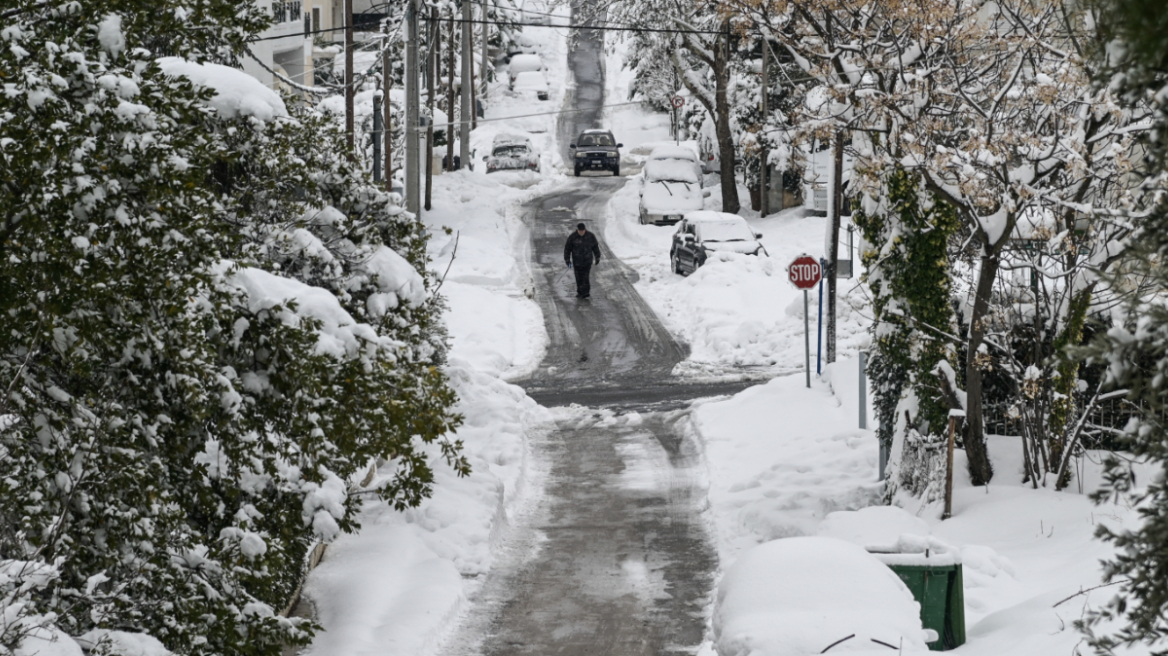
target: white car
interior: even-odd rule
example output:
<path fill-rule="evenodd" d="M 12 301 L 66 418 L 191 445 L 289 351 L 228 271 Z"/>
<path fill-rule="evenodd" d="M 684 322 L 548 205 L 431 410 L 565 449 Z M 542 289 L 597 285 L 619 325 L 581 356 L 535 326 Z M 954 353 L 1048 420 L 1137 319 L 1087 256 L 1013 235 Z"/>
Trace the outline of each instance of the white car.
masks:
<path fill-rule="evenodd" d="M 677 160 L 690 163 L 697 175 L 700 184 L 702 178 L 703 168 L 698 156 L 691 148 L 685 146 L 675 145 L 663 145 L 654 149 L 648 158 L 647 162 L 667 160 Z"/>
<path fill-rule="evenodd" d="M 673 272 L 684 275 L 694 272 L 707 261 L 709 253 L 715 251 L 732 252 L 760 256 L 768 256 L 766 250 L 758 240 L 762 237 L 761 233 L 753 231 L 745 219 L 737 215 L 714 211 L 695 211 L 685 215 L 672 239 L 670 254 L 671 268 Z"/>
<path fill-rule="evenodd" d="M 861 547 L 843 540 L 821 537 L 794 537 L 772 540 L 743 552 L 724 574 L 718 586 L 713 617 L 714 646 L 720 654 L 766 654 L 776 656 L 887 656 L 931 654 L 925 643 L 939 639 L 936 632 L 923 628 L 919 608 L 910 591 L 891 569 Z"/>
<path fill-rule="evenodd" d="M 520 54 L 512 57 L 508 67 L 510 85 L 513 87 L 517 78 L 521 73 L 528 72 L 541 72 L 545 69 L 541 58 L 535 54 Z"/>
<path fill-rule="evenodd" d="M 486 167 L 486 173 L 490 173 L 507 170 L 529 170 L 538 172 L 540 168 L 540 160 L 539 155 L 535 150 L 530 139 L 522 136 L 507 134 L 499 134 L 494 138 L 491 154 L 483 157 Z"/>
<path fill-rule="evenodd" d="M 549 99 L 548 85 L 542 71 L 524 71 L 515 76 L 512 85 L 512 90 L 516 93 L 521 95 L 526 94 L 534 94 L 538 100 L 544 101 Z"/>
<path fill-rule="evenodd" d="M 702 189 L 700 169 L 696 167 L 696 157 L 693 161 L 671 158 L 651 159 L 644 164 L 642 185 L 640 191 L 639 216 L 641 224 L 672 224 L 678 222 L 688 213 L 703 209 L 704 198 L 710 193 Z"/>

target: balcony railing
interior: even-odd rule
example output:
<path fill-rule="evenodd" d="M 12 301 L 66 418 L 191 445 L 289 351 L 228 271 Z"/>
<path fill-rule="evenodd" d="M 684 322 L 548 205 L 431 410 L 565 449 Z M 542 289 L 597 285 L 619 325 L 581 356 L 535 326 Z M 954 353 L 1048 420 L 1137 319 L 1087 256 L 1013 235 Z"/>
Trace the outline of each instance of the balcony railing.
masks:
<path fill-rule="evenodd" d="M 302 17 L 302 0 L 291 0 L 289 1 L 273 1 L 271 6 L 274 22 L 278 24 L 295 21 L 300 21 Z"/>

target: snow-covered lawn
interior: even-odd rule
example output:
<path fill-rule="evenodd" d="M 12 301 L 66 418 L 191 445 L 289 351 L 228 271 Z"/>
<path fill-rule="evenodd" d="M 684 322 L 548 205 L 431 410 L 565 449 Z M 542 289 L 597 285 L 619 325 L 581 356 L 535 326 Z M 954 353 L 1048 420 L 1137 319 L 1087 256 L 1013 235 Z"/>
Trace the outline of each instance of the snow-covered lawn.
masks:
<path fill-rule="evenodd" d="M 825 536 L 845 539 L 863 546 L 887 547 L 903 536 L 910 542 L 931 538 L 934 549 L 950 549 L 963 563 L 967 643 L 952 653 L 973 656 L 1021 656 L 1088 653 L 1073 625 L 1087 606 L 1099 607 L 1115 590 L 1104 589 L 1067 599 L 1100 583 L 1100 562 L 1112 549 L 1092 537 L 1097 524 L 1132 527 L 1138 519 L 1131 508 L 1093 505 L 1077 488 L 1061 493 L 1021 485 L 1021 447 L 1019 438 L 991 436 L 990 449 L 997 475 L 990 486 L 974 488 L 969 482 L 963 451 L 956 452 L 953 517 L 941 522 L 938 506 L 917 509 L 910 498 L 899 500 L 914 511 L 870 505 L 879 502 L 876 441 L 871 431 L 858 430 L 856 360 L 846 360 L 831 366 L 825 380 L 813 380 L 812 389 L 805 389 L 802 375 L 778 378 L 726 400 L 702 404 L 693 419 L 705 446 L 710 470 L 710 503 L 724 569 L 769 541 L 796 536 Z M 772 633 L 771 618 L 756 617 L 733 624 L 735 633 L 715 633 L 715 645 L 726 647 L 743 641 L 743 632 L 763 639 Z M 783 589 L 789 582 L 764 576 L 762 569 L 756 578 L 724 579 L 719 597 L 731 594 L 736 584 Z M 1089 491 L 1099 483 L 1098 467 L 1088 460 L 1083 468 L 1082 488 Z M 774 656 L 778 652 L 763 650 L 756 654 Z"/>

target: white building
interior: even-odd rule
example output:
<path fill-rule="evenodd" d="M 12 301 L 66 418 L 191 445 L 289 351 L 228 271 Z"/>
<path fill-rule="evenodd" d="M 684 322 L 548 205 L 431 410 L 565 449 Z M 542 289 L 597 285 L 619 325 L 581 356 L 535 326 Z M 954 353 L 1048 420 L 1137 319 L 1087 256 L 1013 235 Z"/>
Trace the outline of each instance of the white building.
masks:
<path fill-rule="evenodd" d="M 313 12 L 305 14 L 303 0 L 255 0 L 271 13 L 274 19 L 273 26 L 259 35 L 259 39 L 250 44 L 251 51 L 264 65 L 249 57 L 243 59 L 243 69 L 268 87 L 277 86 L 277 78 L 268 69 L 288 78 L 298 84 L 311 86 L 313 82 L 313 31 L 317 29 L 312 20 L 316 8 L 312 7 Z"/>

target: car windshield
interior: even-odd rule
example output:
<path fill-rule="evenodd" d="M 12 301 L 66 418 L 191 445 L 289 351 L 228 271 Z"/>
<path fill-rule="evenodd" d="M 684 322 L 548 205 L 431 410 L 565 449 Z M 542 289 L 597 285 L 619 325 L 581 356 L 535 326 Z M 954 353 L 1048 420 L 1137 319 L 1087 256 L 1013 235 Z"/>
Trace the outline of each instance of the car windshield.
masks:
<path fill-rule="evenodd" d="M 605 134 L 585 134 L 580 137 L 579 146 L 585 147 L 592 146 L 611 146 L 615 145 L 612 136 Z"/>
<path fill-rule="evenodd" d="M 520 145 L 507 145 L 496 147 L 493 152 L 493 156 L 498 157 L 522 157 L 527 154 L 527 150 L 526 146 Z"/>
<path fill-rule="evenodd" d="M 644 169 L 646 180 L 650 182 L 666 181 L 690 183 L 700 182 L 693 162 L 674 159 L 662 159 L 646 162 Z"/>
<path fill-rule="evenodd" d="M 698 225 L 699 234 L 702 241 L 718 242 L 739 241 L 747 241 L 756 239 L 745 221 L 727 221 L 703 222 Z"/>

